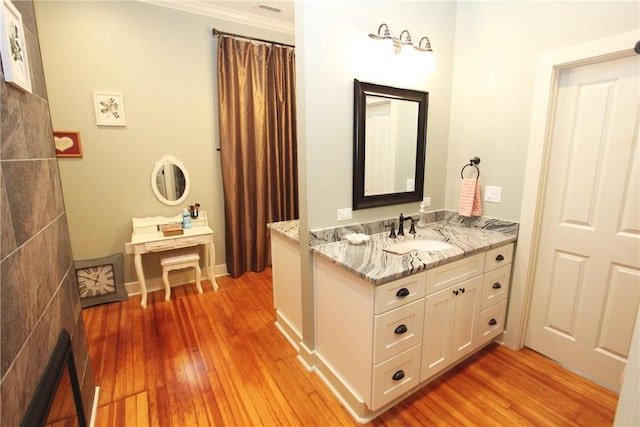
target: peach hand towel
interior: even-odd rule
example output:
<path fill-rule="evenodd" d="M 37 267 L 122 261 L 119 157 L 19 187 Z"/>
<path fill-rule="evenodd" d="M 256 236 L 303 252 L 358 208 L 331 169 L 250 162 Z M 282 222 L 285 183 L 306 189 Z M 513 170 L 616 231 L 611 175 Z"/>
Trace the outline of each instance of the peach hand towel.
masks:
<path fill-rule="evenodd" d="M 459 214 L 466 217 L 475 216 L 482 216 L 482 207 L 480 193 L 479 182 L 477 178 L 463 178 L 461 184 L 459 198 Z"/>

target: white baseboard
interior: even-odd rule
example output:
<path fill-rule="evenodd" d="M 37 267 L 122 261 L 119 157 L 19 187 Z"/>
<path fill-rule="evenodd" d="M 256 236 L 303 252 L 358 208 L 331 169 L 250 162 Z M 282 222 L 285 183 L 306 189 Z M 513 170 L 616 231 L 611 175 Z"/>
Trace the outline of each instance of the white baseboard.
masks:
<path fill-rule="evenodd" d="M 172 288 L 178 286 L 194 282 L 195 278 L 193 269 L 187 269 L 170 273 L 170 283 Z M 146 277 L 146 287 L 148 293 L 160 290 L 164 290 L 164 285 L 161 277 L 154 277 L 152 278 Z M 140 288 L 139 281 L 125 283 L 126 294 L 130 296 L 140 294 Z M 214 276 L 217 277 L 228 275 L 226 264 L 216 265 L 214 271 Z M 206 279 L 210 277 L 208 269 L 203 268 L 203 279 Z"/>
<path fill-rule="evenodd" d="M 297 332 L 281 314 L 276 310 L 276 317 L 275 326 L 282 334 L 297 352 L 299 353 L 299 343 L 302 342 L 302 338 Z"/>
<path fill-rule="evenodd" d="M 94 427 L 96 419 L 97 410 L 99 402 L 99 397 L 100 387 L 96 385 L 94 396 L 93 404 L 91 412 L 91 417 L 89 423 L 89 427 Z"/>
<path fill-rule="evenodd" d="M 314 370 L 316 363 L 315 352 L 309 349 L 303 341 L 300 341 L 298 349 L 298 354 L 297 358 L 302 365 L 310 372 Z"/>

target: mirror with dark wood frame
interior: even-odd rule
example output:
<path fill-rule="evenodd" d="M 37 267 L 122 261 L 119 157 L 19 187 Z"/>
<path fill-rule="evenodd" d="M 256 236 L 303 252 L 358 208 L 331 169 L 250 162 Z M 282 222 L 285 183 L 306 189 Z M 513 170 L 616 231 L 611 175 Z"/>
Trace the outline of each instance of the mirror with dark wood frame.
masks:
<path fill-rule="evenodd" d="M 425 164 L 428 93 L 415 90 L 398 88 L 363 82 L 354 79 L 354 151 L 353 174 L 353 210 L 420 201 L 423 197 Z"/>

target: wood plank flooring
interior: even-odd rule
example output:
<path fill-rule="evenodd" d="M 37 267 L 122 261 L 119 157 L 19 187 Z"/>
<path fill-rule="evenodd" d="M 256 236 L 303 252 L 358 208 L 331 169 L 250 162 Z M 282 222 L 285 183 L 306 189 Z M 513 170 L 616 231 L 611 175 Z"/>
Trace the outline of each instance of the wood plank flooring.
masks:
<path fill-rule="evenodd" d="M 127 301 L 83 309 L 91 360 L 100 395 L 96 426 L 314 426 L 358 426 L 317 375 L 304 369 L 296 358 L 296 353 L 274 325 L 271 273 L 269 269 L 261 273 L 247 273 L 235 280 L 228 277 L 218 278 L 220 289 L 216 294 L 208 281 L 203 282 L 204 294 L 198 295 L 193 284 L 174 288 L 170 302 L 165 302 L 163 291 L 149 294 L 148 309 L 140 309 L 140 296 L 133 296 Z M 464 425 L 491 426 L 612 426 L 617 400 L 617 395 L 566 370 L 531 350 L 512 351 L 502 346 L 492 345 L 367 424 L 371 426 Z"/>

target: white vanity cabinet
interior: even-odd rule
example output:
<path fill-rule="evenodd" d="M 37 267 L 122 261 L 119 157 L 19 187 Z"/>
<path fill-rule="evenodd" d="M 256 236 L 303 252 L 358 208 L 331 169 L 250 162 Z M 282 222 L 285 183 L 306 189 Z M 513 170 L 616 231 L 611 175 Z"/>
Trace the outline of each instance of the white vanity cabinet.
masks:
<path fill-rule="evenodd" d="M 510 278 L 513 244 L 509 244 L 469 257 L 437 267 L 427 272 L 427 292 L 425 300 L 425 319 L 422 362 L 420 381 L 426 381 L 454 363 L 460 360 L 503 332 Z"/>
<path fill-rule="evenodd" d="M 359 403 L 365 404 L 369 410 L 376 410 L 419 385 L 422 334 L 424 321 L 424 301 L 426 273 L 421 273 L 400 279 L 383 285 L 375 286 L 321 257 L 314 257 L 314 270 L 316 297 L 316 336 L 315 355 L 321 363 L 320 369 L 325 378 L 337 388 L 344 388 L 357 400 L 349 406 L 355 406 Z"/>
<path fill-rule="evenodd" d="M 287 238 L 276 232 L 271 231 L 271 240 L 272 272 L 274 306 L 276 313 L 276 320 L 275 324 L 288 341 L 297 349 L 302 339 L 302 302 L 301 273 L 300 252 L 299 243 Z"/>
<path fill-rule="evenodd" d="M 506 316 L 507 304 L 507 298 L 509 293 L 513 253 L 514 244 L 510 244 L 487 251 L 485 258 L 485 272 L 483 277 L 481 310 L 477 334 L 478 347 L 492 340 L 501 334 L 504 330 L 504 324 Z"/>
<path fill-rule="evenodd" d="M 387 405 L 416 389 L 456 362 L 475 351 L 502 332 L 507 301 L 513 243 L 458 260 L 381 285 L 372 284 L 323 257 L 314 256 L 315 317 L 315 353 L 318 371 L 340 396 L 354 415 L 364 423 Z"/>

